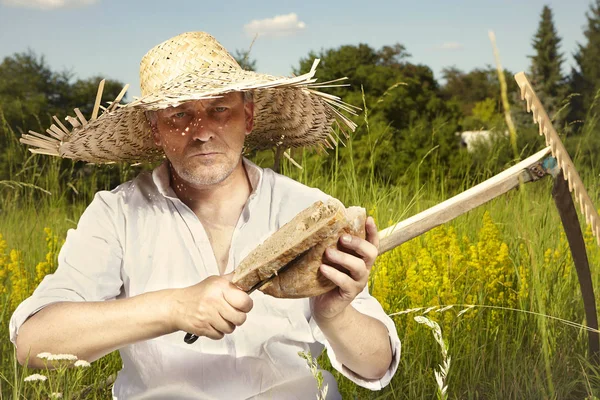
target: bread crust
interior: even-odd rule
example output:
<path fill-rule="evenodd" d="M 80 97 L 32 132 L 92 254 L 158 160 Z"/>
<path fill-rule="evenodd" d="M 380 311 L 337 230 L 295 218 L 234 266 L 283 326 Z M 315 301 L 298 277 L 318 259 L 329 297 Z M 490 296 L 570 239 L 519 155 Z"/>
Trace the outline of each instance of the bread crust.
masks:
<path fill-rule="evenodd" d="M 364 208 L 352 207 L 345 211 L 344 223 L 340 226 L 339 230 L 323 240 L 319 242 L 304 255 L 293 260 L 290 265 L 273 279 L 258 289 L 264 293 L 279 298 L 300 298 L 317 296 L 326 293 L 337 286 L 321 274 L 320 270 L 325 250 L 329 247 L 340 248 L 338 240 L 344 233 L 360 237 L 364 239 L 366 235 L 365 229 L 366 213 Z"/>
<path fill-rule="evenodd" d="M 319 243 L 336 234 L 346 222 L 344 206 L 338 201 L 334 199 L 325 203 L 318 201 L 300 213 L 271 236 L 244 258 L 234 272 L 232 282 L 242 290 L 247 291 L 260 282 L 272 276 L 282 267 L 289 263 L 301 254 L 310 249 Z"/>

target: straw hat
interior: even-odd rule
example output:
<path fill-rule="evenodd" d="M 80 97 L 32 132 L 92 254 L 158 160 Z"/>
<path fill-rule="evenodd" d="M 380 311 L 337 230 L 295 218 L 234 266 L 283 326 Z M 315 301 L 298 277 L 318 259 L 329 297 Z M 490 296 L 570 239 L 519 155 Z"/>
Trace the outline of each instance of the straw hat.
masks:
<path fill-rule="evenodd" d="M 342 102 L 339 98 L 314 90 L 328 83 L 316 84 L 314 77 L 319 59 L 315 61 L 309 73 L 296 77 L 279 77 L 243 70 L 229 53 L 209 34 L 202 32 L 187 32 L 170 39 L 151 49 L 142 59 L 140 69 L 141 97 L 125 105 L 119 104 L 127 89 L 127 85 L 116 99 L 105 108 L 99 105 L 104 82 L 101 82 L 91 118 L 87 120 L 79 110 L 75 109 L 75 117 L 67 116 L 66 120 L 73 128 L 67 128 L 58 118 L 54 117 L 55 124 L 46 130 L 47 136 L 31 131 L 21 138 L 21 142 L 30 146 L 30 152 L 50 155 L 96 163 L 155 161 L 165 156 L 152 139 L 150 126 L 146 119 L 145 111 L 176 106 L 187 101 L 213 98 L 234 91 L 252 91 L 254 95 L 255 109 L 253 132 L 247 137 L 246 146 L 250 149 L 286 148 L 313 145 L 330 146 L 338 141 L 332 125 L 337 125 L 344 133 L 347 128 L 354 130 L 356 125 L 339 111 L 353 112 L 354 108 Z M 98 117 L 100 108 L 104 112 Z"/>

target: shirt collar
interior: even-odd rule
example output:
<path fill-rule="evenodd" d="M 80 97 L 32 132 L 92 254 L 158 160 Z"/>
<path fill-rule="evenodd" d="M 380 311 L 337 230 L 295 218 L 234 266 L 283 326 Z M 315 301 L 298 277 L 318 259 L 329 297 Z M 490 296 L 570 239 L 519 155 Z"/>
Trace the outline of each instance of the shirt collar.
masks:
<path fill-rule="evenodd" d="M 255 164 L 246 158 L 242 158 L 243 162 L 251 184 L 252 190 L 252 195 L 256 192 L 262 179 L 263 169 L 259 167 Z"/>
<path fill-rule="evenodd" d="M 177 196 L 170 184 L 169 164 L 166 158 L 160 165 L 153 170 L 152 175 L 152 179 L 158 190 L 163 196 L 171 198 L 177 198 Z M 252 189 L 251 197 L 253 197 L 256 193 L 261 181 L 264 170 L 246 158 L 242 158 L 243 163 L 249 178 Z"/>

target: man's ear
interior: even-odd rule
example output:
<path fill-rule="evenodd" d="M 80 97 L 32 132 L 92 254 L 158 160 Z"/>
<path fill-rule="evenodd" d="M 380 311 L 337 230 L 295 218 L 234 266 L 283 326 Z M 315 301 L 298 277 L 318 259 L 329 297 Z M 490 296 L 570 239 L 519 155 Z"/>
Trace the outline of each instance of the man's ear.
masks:
<path fill-rule="evenodd" d="M 254 102 L 250 101 L 246 101 L 244 105 L 246 135 L 248 135 L 252 132 L 254 125 Z"/>
<path fill-rule="evenodd" d="M 157 116 L 158 111 L 146 111 L 145 114 L 146 120 L 148 124 L 150 127 L 153 139 L 154 142 L 156 146 L 161 147 L 161 140 L 159 132 L 157 126 L 158 120 L 157 122 L 158 114 Z"/>
<path fill-rule="evenodd" d="M 152 134 L 154 142 L 156 146 L 161 147 L 162 145 L 161 137 L 160 136 L 156 123 L 149 122 L 151 129 Z"/>

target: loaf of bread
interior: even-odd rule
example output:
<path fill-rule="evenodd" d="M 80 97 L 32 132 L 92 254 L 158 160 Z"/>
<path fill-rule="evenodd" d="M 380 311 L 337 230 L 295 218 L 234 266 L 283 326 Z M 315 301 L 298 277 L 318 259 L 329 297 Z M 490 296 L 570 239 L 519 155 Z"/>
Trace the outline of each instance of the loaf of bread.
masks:
<path fill-rule="evenodd" d="M 325 293 L 336 286 L 322 275 L 319 270 L 326 248 L 336 246 L 341 235 L 346 233 L 364 238 L 366 214 L 365 209 L 360 207 L 345 208 L 341 202 L 332 198 L 325 203 L 318 201 L 300 213 L 263 242 L 246 257 L 235 270 L 232 282 L 246 292 L 259 283 L 275 275 L 275 278 L 258 288 L 265 293 L 278 298 L 294 298 L 311 297 Z"/>

